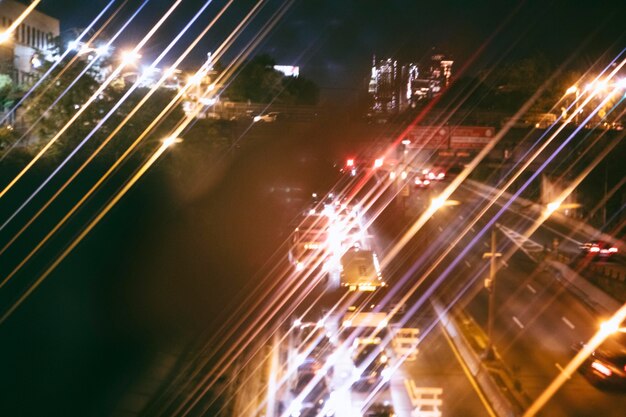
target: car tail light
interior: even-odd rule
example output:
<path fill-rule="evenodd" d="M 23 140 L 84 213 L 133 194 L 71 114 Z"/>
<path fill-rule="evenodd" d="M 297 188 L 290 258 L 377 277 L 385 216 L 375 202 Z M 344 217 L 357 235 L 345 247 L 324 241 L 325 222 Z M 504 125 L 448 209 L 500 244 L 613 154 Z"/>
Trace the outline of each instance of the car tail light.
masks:
<path fill-rule="evenodd" d="M 596 246 L 592 246 L 589 250 L 590 252 L 595 253 L 600 252 L 600 248 Z"/>
<path fill-rule="evenodd" d="M 347 159 L 346 164 L 347 167 L 353 167 L 354 165 L 354 159 Z"/>
<path fill-rule="evenodd" d="M 615 247 L 612 247 L 608 249 L 608 252 L 613 253 L 617 253 L 618 251 L 619 250 Z"/>
<path fill-rule="evenodd" d="M 595 360 L 591 365 L 592 368 L 602 374 L 608 377 L 612 375 L 612 371 L 605 365 L 601 362 L 597 360 Z"/>

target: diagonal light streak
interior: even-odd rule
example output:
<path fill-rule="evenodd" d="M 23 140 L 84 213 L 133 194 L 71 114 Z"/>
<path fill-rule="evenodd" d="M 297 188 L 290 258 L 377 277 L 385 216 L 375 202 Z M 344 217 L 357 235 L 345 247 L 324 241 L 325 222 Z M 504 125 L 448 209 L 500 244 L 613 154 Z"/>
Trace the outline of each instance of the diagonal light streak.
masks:
<path fill-rule="evenodd" d="M 71 216 L 115 170 L 121 163 L 165 114 L 172 108 L 174 103 L 179 102 L 192 85 L 189 81 L 177 94 L 170 103 L 127 150 L 121 155 L 96 184 L 80 200 L 12 271 L 0 284 L 1 289 L 21 268 L 62 226 Z M 157 91 L 167 78 L 167 74 L 163 74 L 160 79 L 126 116 L 89 157 L 21 229 L 0 251 L 0 255 L 37 219 L 98 154 L 141 108 L 153 94 Z M 1 231 L 6 225 L 50 180 L 58 171 L 99 128 L 135 90 L 142 83 L 140 78 L 124 95 L 109 112 L 94 128 L 87 136 L 63 162 L 26 201 L 0 228 Z M 201 15 L 212 0 L 208 0 L 205 4 L 182 31 L 178 34 L 152 64 L 149 68 L 154 68 L 184 34 L 194 21 Z M 189 47 L 186 54 L 181 55 L 175 63 L 176 67 L 193 48 Z M 202 74 L 208 70 L 207 63 L 197 72 Z"/>
<path fill-rule="evenodd" d="M 60 188 L 48 201 L 14 237 L 0 251 L 0 256 L 19 236 L 56 198 L 97 155 L 109 142 L 127 123 L 145 103 L 162 85 L 167 77 L 167 73 L 163 75 L 140 101 L 115 128 L 108 136 L 89 157 Z M 141 84 L 142 78 L 139 78 L 118 101 L 113 107 L 97 124 L 91 131 L 47 178 L 27 199 L 0 227 L 1 232 L 7 225 L 39 192 L 98 130 L 115 112 L 126 100 Z M 179 33 L 153 62 L 148 68 L 150 70 L 154 69 L 190 27 L 204 11 L 213 0 L 208 0 Z M 185 53 L 176 61 L 175 66 L 179 64 L 186 55 Z"/>
<path fill-rule="evenodd" d="M 610 334 L 605 329 L 600 329 L 594 335 L 564 368 L 551 383 L 531 405 L 524 413 L 522 417 L 530 417 L 535 416 L 560 388 L 576 371 L 593 352 L 593 351 L 599 347 Z M 613 314 L 608 323 L 617 328 L 626 320 L 626 304 L 624 304 Z"/>
<path fill-rule="evenodd" d="M 31 123 L 28 128 L 9 148 L 0 158 L 0 162 L 21 142 L 28 137 L 29 133 L 33 131 L 36 126 L 45 116 L 46 112 L 52 109 L 93 66 L 101 56 L 97 55 L 93 60 L 88 63 L 74 79 L 35 121 Z M 10 112 L 13 112 L 33 93 L 37 91 L 38 86 L 43 83 L 56 67 L 62 63 L 64 58 L 73 50 L 69 47 L 61 56 L 23 97 L 18 102 Z M 37 100 L 45 94 L 53 84 L 59 80 L 62 76 L 79 58 L 77 53 L 60 71 L 32 100 Z M 138 8 L 126 21 L 123 25 L 112 37 L 105 45 L 109 48 L 114 41 L 132 21 L 150 0 L 145 0 Z M 127 0 L 125 0 L 107 20 L 99 30 L 90 38 L 88 42 L 92 42 L 108 25 L 122 8 L 126 4 Z M 78 40 L 87 34 L 91 26 L 76 39 Z M 106 10 L 116 0 L 112 0 L 105 9 Z M 104 9 L 98 17 L 98 18 L 104 14 Z M 2 121 L 9 117 L 9 113 Z M 93 20 L 92 26 L 97 21 Z"/>
<path fill-rule="evenodd" d="M 388 314 L 388 318 L 394 316 L 400 305 L 404 304 L 408 299 L 410 294 L 412 294 L 435 269 L 439 264 L 459 241 L 484 214 L 493 203 L 494 199 L 489 206 L 483 209 L 479 215 L 475 217 L 474 221 L 468 226 L 438 259 L 422 276 L 412 287 L 403 298 L 401 302 Z M 417 302 L 411 308 L 404 317 L 408 317 L 415 313 L 428 297 L 432 296 L 435 289 L 442 283 L 445 278 L 458 263 L 466 254 L 469 248 L 473 246 L 488 227 L 485 227 L 480 233 L 464 250 L 460 256 L 456 257 L 452 263 L 436 281 Z M 500 216 L 493 218 L 493 223 Z M 533 103 L 531 99 L 527 104 Z M 596 111 L 601 107 L 601 104 Z M 409 272 L 407 276 L 411 273 Z"/>
<path fill-rule="evenodd" d="M 31 287 L 12 307 L 0 320 L 1 324 L 25 299 L 49 274 L 64 258 L 95 225 L 117 202 L 139 178 L 156 160 L 164 150 L 165 148 L 161 147 L 157 153 L 144 164 L 140 170 L 118 194 L 88 226 L 78 237 L 67 250 L 63 252 L 57 260 Z M 195 116 L 195 114 L 191 115 L 176 129 L 175 134 L 179 133 Z M 285 7 L 278 17 L 282 16 L 287 9 Z M 256 44 L 261 40 L 257 40 L 252 45 Z M 196 113 L 200 111 L 199 108 Z"/>
<path fill-rule="evenodd" d="M 0 125 L 5 123 L 13 112 L 36 90 L 38 86 L 44 82 L 48 77 L 71 51 L 69 48 L 60 56 L 59 60 L 55 61 L 51 66 L 23 96 L 17 102 L 7 113 L 4 117 L 0 119 Z M 88 34 L 98 21 L 104 16 L 106 12 L 117 0 L 110 0 L 109 2 L 84 30 L 78 35 L 77 40 L 79 41 Z M 121 9 L 123 5 L 118 8 L 114 15 Z M 13 144 L 7 152 L 15 146 Z M 5 155 L 3 155 L 0 160 L 4 159 Z M 124 4 L 129 0 L 124 0 Z"/>
<path fill-rule="evenodd" d="M 68 246 L 61 254 L 31 285 L 11 306 L 0 318 L 0 325 L 2 325 L 11 315 L 45 279 L 65 258 L 82 240 L 139 179 L 157 160 L 172 143 L 164 142 L 150 158 L 143 164 L 139 170 L 128 182 L 116 196 L 106 205 L 104 210 L 97 214 L 93 220 L 86 227 Z"/>
<path fill-rule="evenodd" d="M 90 97 L 67 122 L 48 142 L 33 158 L 4 188 L 0 193 L 1 199 L 45 153 L 59 138 L 84 112 L 99 96 L 120 73 L 127 63 L 122 62 L 107 78 Z M 175 2 L 151 29 L 132 50 L 131 53 L 136 54 L 154 34 L 160 28 L 182 1 L 183 0 L 176 0 Z"/>
<path fill-rule="evenodd" d="M 494 226 L 501 216 L 508 208 L 511 202 L 518 197 L 521 192 L 536 178 L 550 161 L 555 157 L 574 136 L 577 132 L 576 130 L 541 166 L 511 198 L 508 203 L 501 208 L 473 238 L 471 242 L 462 250 L 460 255 L 455 258 L 437 278 L 435 282 L 431 285 L 412 308 L 413 311 L 417 306 L 423 304 L 426 299 L 432 295 L 445 279 L 458 264 L 490 228 Z M 444 258 L 460 240 L 461 236 L 465 236 L 471 228 L 486 212 L 500 196 L 492 198 L 489 204 L 481 211 L 480 215 L 476 216 L 472 222 L 465 228 L 463 232 L 438 259 L 422 276 L 411 289 L 410 293 L 414 292 L 417 288 L 434 270 Z M 405 296 L 404 303 L 409 298 Z M 588 118 L 593 117 L 593 112 Z M 600 106 L 594 111 L 597 112 Z M 498 193 L 501 197 L 502 192 Z M 626 63 L 625 60 L 622 64 Z"/>
<path fill-rule="evenodd" d="M 22 23 L 41 1 L 42 0 L 33 0 L 26 8 L 4 32 L 0 36 L 0 43 L 8 40 L 13 34 L 18 26 Z"/>
<path fill-rule="evenodd" d="M 0 227 L 0 232 L 20 213 L 29 202 L 36 197 L 39 193 L 74 156 L 98 130 L 115 112 L 139 86 L 141 79 L 139 79 L 117 102 L 112 108 L 94 127 L 88 134 L 64 159 L 53 171 L 8 218 Z M 32 130 L 37 122 L 43 119 L 44 115 L 59 101 L 90 68 L 96 62 L 96 58 L 87 65 L 75 79 L 53 103 L 42 114 L 29 128 L 21 138 L 27 137 L 28 133 Z M 142 7 L 146 5 L 149 0 L 145 0 L 141 7 L 135 13 L 107 44 L 110 45 L 114 40 L 114 38 L 121 34 L 124 29 L 132 20 L 137 14 Z M 157 63 L 166 55 L 162 54 L 150 67 L 151 69 L 155 68 Z M 169 51 L 174 44 L 170 44 L 167 50 Z M 82 170 L 86 164 L 83 164 L 78 171 Z M 59 194 L 56 194 L 49 202 L 55 198 Z M 3 248 L 0 253 L 4 252 L 5 248 Z M 118 132 L 121 127 L 116 128 Z M 110 134 L 109 138 L 114 136 Z M 65 185 L 61 188 L 65 189 Z M 75 174 L 72 179 L 77 175 Z"/>

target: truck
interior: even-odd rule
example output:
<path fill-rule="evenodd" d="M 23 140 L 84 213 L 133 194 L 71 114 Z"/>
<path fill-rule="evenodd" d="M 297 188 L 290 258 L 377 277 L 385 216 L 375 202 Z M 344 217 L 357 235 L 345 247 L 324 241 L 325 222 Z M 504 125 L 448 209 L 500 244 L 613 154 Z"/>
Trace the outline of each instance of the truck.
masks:
<path fill-rule="evenodd" d="M 381 269 L 376 254 L 371 250 L 362 249 L 358 246 L 354 246 L 346 251 L 340 260 L 340 282 L 342 286 L 346 287 L 351 291 L 373 291 L 378 288 L 386 285 L 382 278 Z"/>

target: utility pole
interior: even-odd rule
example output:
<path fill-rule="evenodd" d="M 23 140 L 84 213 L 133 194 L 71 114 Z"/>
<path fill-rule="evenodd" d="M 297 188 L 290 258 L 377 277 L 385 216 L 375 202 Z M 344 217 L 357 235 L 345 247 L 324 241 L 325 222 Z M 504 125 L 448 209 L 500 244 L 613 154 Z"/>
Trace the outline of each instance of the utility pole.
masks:
<path fill-rule="evenodd" d="M 502 256 L 502 254 L 497 252 L 496 237 L 496 229 L 498 226 L 497 224 L 492 228 L 491 235 L 491 252 L 487 252 L 483 254 L 483 258 L 490 258 L 490 272 L 489 276 L 485 281 L 485 288 L 489 291 L 488 312 L 488 326 L 487 331 L 488 343 L 483 356 L 484 359 L 489 360 L 494 359 L 493 335 L 493 331 L 495 316 L 495 293 L 496 285 L 495 287 L 497 268 L 496 259 Z"/>

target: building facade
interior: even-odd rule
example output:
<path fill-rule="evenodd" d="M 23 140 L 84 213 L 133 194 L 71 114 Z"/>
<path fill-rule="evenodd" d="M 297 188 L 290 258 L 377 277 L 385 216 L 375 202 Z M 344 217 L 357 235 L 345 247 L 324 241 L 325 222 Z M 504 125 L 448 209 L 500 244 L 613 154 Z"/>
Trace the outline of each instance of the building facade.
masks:
<path fill-rule="evenodd" d="M 418 103 L 433 98 L 442 92 L 449 84 L 452 73 L 453 61 L 441 54 L 432 55 L 426 62 L 420 64 L 410 63 L 401 65 L 395 60 L 390 58 L 377 60 L 374 56 L 368 90 L 371 99 L 370 116 L 383 118 L 400 113 L 411 107 L 416 107 Z"/>
<path fill-rule="evenodd" d="M 20 84 L 32 82 L 36 75 L 37 68 L 54 48 L 54 39 L 60 35 L 60 25 L 59 20 L 44 14 L 34 9 L 6 40 L 0 44 L 0 73 L 10 75 L 14 82 Z M 27 7 L 25 4 L 11 0 L 1 0 L 0 5 L 0 32 L 5 33 L 24 11 Z"/>

